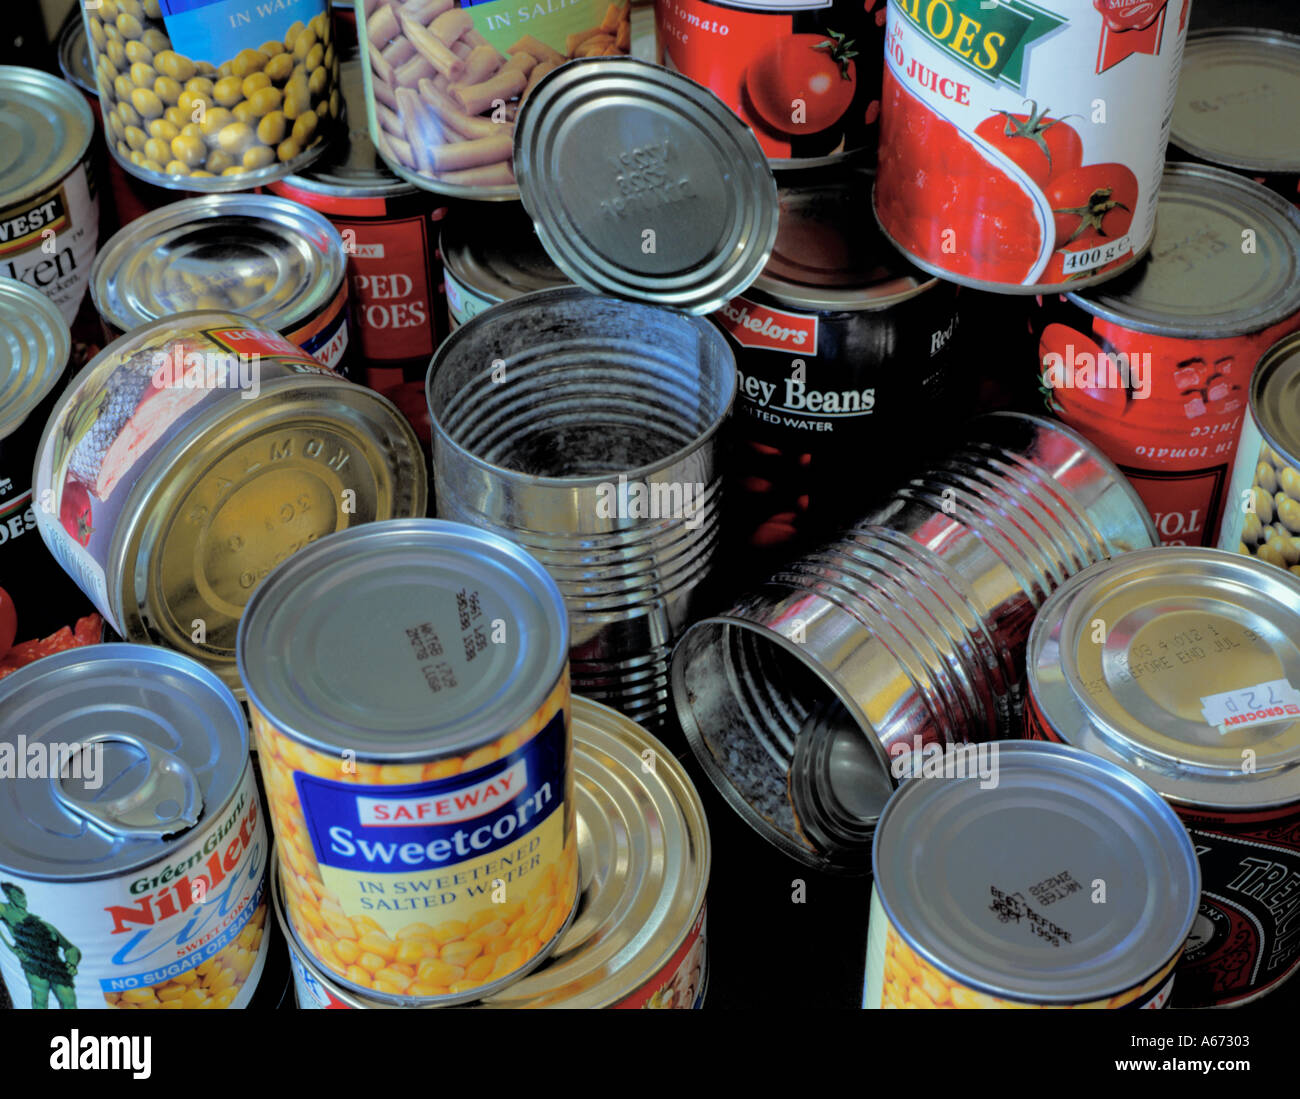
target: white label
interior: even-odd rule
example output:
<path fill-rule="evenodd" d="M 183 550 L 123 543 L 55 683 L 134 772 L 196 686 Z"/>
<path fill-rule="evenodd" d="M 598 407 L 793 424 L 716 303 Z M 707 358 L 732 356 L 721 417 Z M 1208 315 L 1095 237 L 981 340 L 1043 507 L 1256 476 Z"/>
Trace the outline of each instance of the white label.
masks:
<path fill-rule="evenodd" d="M 359 821 L 364 826 L 396 827 L 459 822 L 479 817 L 513 801 L 528 785 L 526 760 L 522 759 L 507 770 L 470 786 L 451 792 L 429 797 L 385 798 L 358 797 L 356 801 Z"/>
<path fill-rule="evenodd" d="M 1284 721 L 1292 721 L 1300 717 L 1300 693 L 1285 678 L 1200 698 L 1202 714 L 1207 724 L 1215 726 L 1222 735 L 1237 729 Z"/>
<path fill-rule="evenodd" d="M 470 290 L 453 276 L 449 268 L 444 266 L 444 283 L 450 317 L 453 328 L 463 325 L 471 318 L 498 303 Z"/>

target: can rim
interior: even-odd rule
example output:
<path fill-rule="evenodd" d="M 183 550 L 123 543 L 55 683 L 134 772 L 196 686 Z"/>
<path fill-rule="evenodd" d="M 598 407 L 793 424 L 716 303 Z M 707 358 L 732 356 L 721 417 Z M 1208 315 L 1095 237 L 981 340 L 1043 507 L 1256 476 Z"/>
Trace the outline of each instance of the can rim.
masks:
<path fill-rule="evenodd" d="M 94 116 L 88 103 L 74 85 L 45 71 L 11 65 L 0 65 L 0 93 L 7 85 L 20 91 L 24 82 L 29 86 L 40 86 L 60 100 L 81 125 L 83 133 L 80 141 L 67 145 L 47 172 L 16 191 L 3 195 L 3 205 L 7 207 L 19 204 L 39 194 L 64 179 L 85 161 L 96 131 Z"/>
<path fill-rule="evenodd" d="M 1298 448 L 1279 445 L 1274 432 L 1276 417 L 1268 415 L 1268 427 L 1260 410 L 1264 400 L 1264 391 L 1270 380 L 1274 379 L 1282 365 L 1300 355 L 1300 330 L 1282 338 L 1263 353 L 1252 374 L 1248 403 L 1249 410 L 1255 427 L 1269 447 L 1281 455 L 1291 456 Z M 1296 373 L 1300 373 L 1300 363 L 1297 363 Z"/>
<path fill-rule="evenodd" d="M 56 45 L 60 70 L 64 79 L 75 86 L 84 94 L 98 99 L 98 88 L 80 73 L 77 61 L 76 47 L 79 43 L 89 52 L 89 46 L 85 26 L 80 11 L 75 8 L 64 21 L 58 33 Z M 88 75 L 93 78 L 93 68 Z"/>
<path fill-rule="evenodd" d="M 332 146 L 338 135 L 335 131 L 324 137 L 314 146 L 302 151 L 294 160 L 283 164 L 274 164 L 233 175 L 196 176 L 155 173 L 136 165 L 119 154 L 114 146 L 110 145 L 109 154 L 119 168 L 142 182 L 161 189 L 198 193 L 199 197 L 230 192 L 253 191 L 272 182 L 300 173 L 317 160 Z M 332 124 L 330 129 L 337 131 L 337 124 Z"/>
<path fill-rule="evenodd" d="M 512 256 L 492 248 L 493 269 L 484 271 L 488 248 L 500 242 L 495 235 L 488 241 L 477 239 L 471 230 L 482 226 L 466 225 L 465 211 L 461 210 L 445 220 L 439 232 L 437 248 L 445 271 L 477 295 L 493 298 L 493 305 L 539 290 L 573 285 L 566 275 L 557 267 L 536 236 L 531 221 L 520 203 L 509 216 L 525 221 L 533 234 L 537 249 L 560 278 L 551 284 L 517 292 L 515 286 L 498 275 L 501 265 L 495 261 L 510 261 Z M 482 278 L 470 273 L 469 260 L 475 260 L 477 271 L 494 276 L 494 283 L 489 287 Z M 523 265 L 514 264 L 507 273 L 527 274 Z M 490 212 L 496 214 L 502 207 L 494 207 Z"/>
<path fill-rule="evenodd" d="M 40 405 L 56 388 L 58 381 L 66 371 L 71 350 L 71 331 L 54 301 L 33 287 L 16 279 L 0 276 L 0 298 L 7 294 L 13 294 L 24 302 L 38 322 L 43 320 L 54 338 L 47 350 L 45 372 L 47 376 L 26 400 L 11 413 L 0 420 L 0 442 L 17 431 Z"/>

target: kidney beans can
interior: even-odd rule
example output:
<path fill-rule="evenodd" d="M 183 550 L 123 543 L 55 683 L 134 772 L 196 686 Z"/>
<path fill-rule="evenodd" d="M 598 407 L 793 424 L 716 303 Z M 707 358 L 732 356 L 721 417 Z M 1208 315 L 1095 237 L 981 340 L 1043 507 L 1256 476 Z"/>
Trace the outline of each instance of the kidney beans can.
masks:
<path fill-rule="evenodd" d="M 1300 329 L 1300 212 L 1264 188 L 1219 169 L 1190 165 L 1169 165 L 1162 190 L 1157 235 L 1147 259 L 1117 281 L 1063 299 L 1045 298 L 1031 320 L 1038 339 L 1040 373 L 1050 409 L 1106 452 L 1132 482 L 1153 515 L 1162 542 L 1170 546 L 1212 544 L 1224 509 L 1229 472 L 1241 430 L 1252 372 L 1264 351 L 1284 336 Z"/>
<path fill-rule="evenodd" d="M 396 1006 L 451 1004 L 480 998 L 529 973 L 553 951 L 576 906 L 578 877 L 570 718 L 567 615 L 558 589 L 540 565 L 513 543 L 454 522 L 410 520 L 378 523 L 323 539 L 283 566 L 255 596 L 241 626 L 237 650 L 283 867 L 281 880 L 288 917 L 311 957 L 345 989 Z"/>
<path fill-rule="evenodd" d="M 1300 580 L 1260 561 L 1213 549 L 1163 547 L 1130 554 L 1081 572 L 1044 604 L 1031 634 L 1028 657 L 1027 735 L 1073 745 L 1124 768 L 1166 798 L 1190 832 L 1199 858 L 1203 886 L 1199 910 L 1177 972 L 1172 1007 L 1210 1007 L 1245 1003 L 1276 988 L 1300 967 L 1300 940 L 1295 933 L 1300 879 Z"/>
<path fill-rule="evenodd" d="M 873 197 L 876 215 L 889 237 L 920 267 L 946 279 L 1009 294 L 1082 287 L 1106 280 L 1134 263 L 1150 245 L 1190 0 L 1055 0 L 1032 6 L 1009 0 L 889 0 L 886 35 L 878 177 Z"/>
<path fill-rule="evenodd" d="M 48 547 L 120 637 L 168 646 L 206 664 L 236 690 L 235 625 L 254 590 L 276 564 L 329 532 L 379 518 L 423 514 L 428 490 L 422 451 L 406 420 L 384 398 L 333 373 L 283 337 L 236 313 L 194 312 L 158 319 L 109 344 L 70 384 L 50 417 L 37 450 L 34 483 L 38 526 Z"/>
<path fill-rule="evenodd" d="M 988 770 L 939 769 L 933 777 L 908 778 L 882 812 L 872 851 L 873 876 L 863 1007 L 874 1008 L 1162 1008 L 1168 1002 L 1178 959 L 1196 913 L 1201 878 L 1192 841 L 1174 813 L 1149 787 L 1114 764 L 1062 744 L 1006 743 L 991 745 Z"/>
<path fill-rule="evenodd" d="M 258 985 L 266 957 L 268 901 L 265 890 L 269 843 L 248 749 L 248 722 L 231 692 L 213 674 L 187 658 L 149 646 L 109 644 L 49 656 L 0 682 L 0 762 L 7 790 L 0 809 L 0 967 L 15 1006 L 38 1008 L 246 1007 Z"/>

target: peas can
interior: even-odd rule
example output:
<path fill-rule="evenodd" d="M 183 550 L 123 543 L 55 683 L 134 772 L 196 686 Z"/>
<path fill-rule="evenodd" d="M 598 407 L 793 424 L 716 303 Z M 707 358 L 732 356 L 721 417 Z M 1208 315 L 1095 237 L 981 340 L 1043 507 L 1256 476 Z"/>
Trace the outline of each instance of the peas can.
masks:
<path fill-rule="evenodd" d="M 338 64 L 327 0 L 250 4 L 236 0 L 83 0 L 82 7 L 99 91 L 105 137 L 110 152 L 126 172 L 156 186 L 200 192 L 243 190 L 300 170 L 320 154 L 342 115 L 337 85 Z"/>
<path fill-rule="evenodd" d="M 1153 790 L 1120 767 L 1075 748 L 1035 743 L 996 744 L 990 776 L 954 771 L 907 779 L 882 812 L 872 852 L 873 884 L 863 1005 L 869 1008 L 1161 1008 L 1167 1005 L 1185 939 L 1193 925 L 1201 883 L 1193 844 L 1178 818 Z"/>
<path fill-rule="evenodd" d="M 238 654 L 282 863 L 281 883 L 288 919 L 314 963 L 350 992 L 394 1006 L 455 1004 L 487 996 L 534 969 L 553 952 L 576 907 L 578 876 L 568 665 L 568 622 L 557 587 L 538 563 L 513 543 L 454 522 L 410 520 L 378 523 L 323 539 L 284 565 L 254 597 L 239 631 Z"/>
<path fill-rule="evenodd" d="M 211 673 L 188 658 L 150 646 L 108 644 L 51 655 L 0 682 L 0 761 L 7 794 L 0 804 L 0 970 L 15 1006 L 37 1008 L 238 1008 L 247 1006 L 259 983 L 268 944 L 266 878 L 269 843 L 248 749 L 248 722 L 231 692 Z"/>
<path fill-rule="evenodd" d="M 1105 562 L 1077 575 L 1043 605 L 1030 636 L 1026 733 L 1035 739 L 1069 743 L 1128 771 L 1165 798 L 1190 832 L 1199 858 L 1203 888 L 1197 917 L 1178 969 L 1172 1007 L 1237 1006 L 1267 994 L 1300 970 L 1300 941 L 1295 933 L 1300 872 L 1300 579 L 1265 563 L 1215 549 L 1161 547 Z"/>

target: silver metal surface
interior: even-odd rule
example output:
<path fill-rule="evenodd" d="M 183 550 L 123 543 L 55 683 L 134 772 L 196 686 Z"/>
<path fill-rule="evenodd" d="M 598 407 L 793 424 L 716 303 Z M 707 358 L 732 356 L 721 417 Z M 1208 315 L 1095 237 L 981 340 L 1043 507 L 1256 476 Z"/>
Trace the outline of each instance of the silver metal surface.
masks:
<path fill-rule="evenodd" d="M 439 240 L 439 249 L 446 273 L 473 295 L 491 304 L 498 304 L 530 292 L 569 284 L 569 279 L 553 262 L 537 238 L 531 220 L 522 206 L 513 203 L 488 206 L 461 205 L 444 221 Z M 455 312 L 454 304 L 449 299 L 449 309 Z"/>
<path fill-rule="evenodd" d="M 1250 391 L 1250 412 L 1255 424 L 1283 461 L 1295 465 L 1296 456 L 1300 456 L 1300 334 L 1293 334 L 1272 347 L 1265 353 L 1252 376 Z"/>
<path fill-rule="evenodd" d="M 69 328 L 57 306 L 38 290 L 16 280 L 0 277 L 0 441 L 16 431 L 39 404 L 54 388 L 66 367 L 71 345 Z"/>
<path fill-rule="evenodd" d="M 38 195 L 55 184 L 77 166 L 86 155 L 94 130 L 94 117 L 83 96 L 70 84 L 44 72 L 17 66 L 0 66 L 0 210 Z"/>

